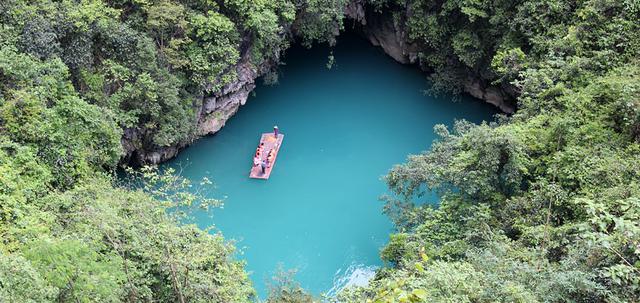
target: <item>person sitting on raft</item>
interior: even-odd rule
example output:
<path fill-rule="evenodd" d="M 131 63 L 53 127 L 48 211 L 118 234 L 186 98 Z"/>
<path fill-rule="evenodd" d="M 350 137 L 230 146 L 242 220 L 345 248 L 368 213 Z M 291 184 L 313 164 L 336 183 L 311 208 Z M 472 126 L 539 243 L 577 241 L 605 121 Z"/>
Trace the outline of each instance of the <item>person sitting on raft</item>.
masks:
<path fill-rule="evenodd" d="M 256 166 L 260 165 L 261 161 L 260 162 L 260 157 L 257 155 L 256 155 L 253 160 L 254 167 L 255 166 Z"/>
<path fill-rule="evenodd" d="M 268 153 L 267 158 L 267 164 L 271 164 L 273 160 L 274 156 L 273 149 Z"/>
<path fill-rule="evenodd" d="M 264 144 L 265 143 L 261 142 L 256 151 L 256 156 L 260 156 L 262 153 L 264 148 Z"/>

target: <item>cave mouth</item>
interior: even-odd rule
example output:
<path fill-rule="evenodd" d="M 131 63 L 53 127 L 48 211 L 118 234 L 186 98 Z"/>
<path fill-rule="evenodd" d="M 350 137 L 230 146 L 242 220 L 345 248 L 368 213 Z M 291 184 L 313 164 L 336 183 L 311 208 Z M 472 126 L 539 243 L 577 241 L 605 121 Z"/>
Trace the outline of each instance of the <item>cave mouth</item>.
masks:
<path fill-rule="evenodd" d="M 382 204 L 378 198 L 388 190 L 381 178 L 393 165 L 404 161 L 407 155 L 428 149 L 435 136 L 432 131 L 434 124 L 452 125 L 455 119 L 466 119 L 477 123 L 490 119 L 498 111 L 492 106 L 467 96 L 454 103 L 451 96 L 436 97 L 423 94 L 429 85 L 423 73 L 414 66 L 398 64 L 379 48 L 373 46 L 355 29 L 348 29 L 339 36 L 334 48 L 319 44 L 309 49 L 296 45 L 288 50 L 280 67 L 277 85 L 258 85 L 245 104 L 216 135 L 201 138 L 163 166 L 179 168 L 183 176 L 197 182 L 204 177 L 214 181 L 215 187 L 208 197 L 224 199 L 224 208 L 196 213 L 192 221 L 203 229 L 215 225 L 213 232 L 221 231 L 227 239 L 234 239 L 239 252 L 237 257 L 246 261 L 254 286 L 262 299 L 267 293 L 267 282 L 280 268 L 297 270 L 296 281 L 314 294 L 333 293 L 346 284 L 364 284 L 381 264 L 378 251 L 386 244 L 393 225 L 382 212 Z M 275 123 L 286 136 L 270 179 L 266 181 L 247 178 L 260 133 L 268 132 Z M 331 69 L 326 68 L 331 53 L 335 60 Z M 430 197 L 428 202 L 437 204 L 437 197 Z"/>

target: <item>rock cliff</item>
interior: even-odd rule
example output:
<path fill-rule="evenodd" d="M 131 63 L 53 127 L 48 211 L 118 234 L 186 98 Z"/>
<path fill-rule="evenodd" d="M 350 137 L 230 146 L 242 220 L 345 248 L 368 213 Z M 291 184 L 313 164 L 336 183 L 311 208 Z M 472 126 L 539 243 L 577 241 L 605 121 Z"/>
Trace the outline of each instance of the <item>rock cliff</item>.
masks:
<path fill-rule="evenodd" d="M 236 65 L 237 79 L 211 95 L 203 96 L 200 102 L 195 107 L 195 136 L 194 140 L 200 137 L 216 133 L 225 125 L 226 121 L 238 111 L 239 107 L 245 104 L 250 93 L 255 87 L 255 80 L 276 63 L 272 62 L 265 62 L 263 66 L 257 68 L 246 56 Z M 191 143 L 193 141 L 186 141 L 170 146 L 156 146 L 152 144 L 142 144 L 145 140 L 145 134 L 143 130 L 137 129 L 126 129 L 122 141 L 125 152 L 123 162 L 135 165 L 148 164 L 158 164 L 176 156 L 179 151 Z"/>
<path fill-rule="evenodd" d="M 429 72 L 424 65 L 420 64 L 418 56 L 419 48 L 417 45 L 410 43 L 406 32 L 391 15 L 381 13 L 377 13 L 366 9 L 361 0 L 353 0 L 346 8 L 345 13 L 348 18 L 360 24 L 360 28 L 365 37 L 374 45 L 382 48 L 384 52 L 398 62 L 404 64 L 416 64 L 426 72 Z M 488 83 L 479 77 L 473 75 L 469 75 L 464 84 L 464 91 L 477 98 L 485 101 L 497 107 L 502 111 L 509 114 L 513 113 L 515 110 L 514 94 L 510 93 L 511 88 L 492 85 Z"/>
<path fill-rule="evenodd" d="M 264 63 L 258 67 L 251 63 L 247 54 L 236 66 L 237 79 L 211 95 L 203 96 L 200 102 L 195 107 L 195 138 L 170 146 L 156 146 L 152 144 L 142 144 L 146 137 L 143 129 L 126 129 L 122 141 L 125 152 L 125 156 L 122 162 L 136 165 L 161 163 L 176 156 L 178 152 L 199 137 L 214 134 L 224 126 L 227 120 L 233 116 L 246 101 L 251 92 L 255 87 L 255 80 L 278 63 L 279 54 L 281 50 L 275 50 L 276 54 L 275 59 Z M 418 55 L 419 47 L 409 42 L 407 34 L 394 20 L 392 16 L 373 12 L 367 9 L 361 0 L 351 0 L 345 8 L 345 17 L 357 23 L 360 31 L 373 45 L 381 47 L 385 53 L 401 64 L 416 64 L 425 71 L 429 72 L 419 61 Z M 471 75 L 465 83 L 464 90 L 471 95 L 494 105 L 506 113 L 511 113 L 515 112 L 514 98 L 507 88 L 498 87 L 487 83 L 480 78 Z"/>

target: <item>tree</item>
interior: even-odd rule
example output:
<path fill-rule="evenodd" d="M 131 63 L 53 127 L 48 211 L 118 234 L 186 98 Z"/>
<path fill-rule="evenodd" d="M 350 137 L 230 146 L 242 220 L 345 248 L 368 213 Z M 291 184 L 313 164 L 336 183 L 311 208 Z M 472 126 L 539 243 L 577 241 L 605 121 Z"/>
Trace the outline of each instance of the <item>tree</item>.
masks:
<path fill-rule="evenodd" d="M 53 301 L 56 290 L 49 285 L 47 281 L 40 275 L 24 257 L 20 256 L 0 254 L 0 298 L 0 302 L 20 302 L 31 303 Z"/>
<path fill-rule="evenodd" d="M 295 270 L 290 270 L 286 271 L 282 268 L 279 268 L 276 274 L 269 285 L 269 294 L 266 303 L 313 303 L 317 301 L 309 294 L 294 280 Z"/>
<path fill-rule="evenodd" d="M 124 279 L 122 268 L 122 261 L 118 256 L 109 254 L 101 254 L 91 249 L 85 244 L 76 240 L 56 240 L 50 241 L 42 240 L 30 243 L 25 246 L 23 254 L 40 273 L 49 284 L 57 290 L 56 300 L 62 302 L 89 302 L 95 300 L 105 302 L 119 302 L 121 285 Z"/>

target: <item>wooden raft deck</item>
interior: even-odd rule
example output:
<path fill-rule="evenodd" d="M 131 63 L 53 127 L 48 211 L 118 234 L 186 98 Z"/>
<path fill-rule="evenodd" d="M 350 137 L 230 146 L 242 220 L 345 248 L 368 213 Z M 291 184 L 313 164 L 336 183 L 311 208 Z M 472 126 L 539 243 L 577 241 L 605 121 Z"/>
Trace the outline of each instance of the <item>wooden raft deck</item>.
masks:
<path fill-rule="evenodd" d="M 273 161 L 269 163 L 263 175 L 260 165 L 252 167 L 250 173 L 250 178 L 263 179 L 268 179 L 273 168 L 275 164 L 279 150 L 281 146 L 284 136 L 283 134 L 279 134 L 277 140 L 272 132 L 268 133 L 264 133 L 262 134 L 260 142 L 265 144 L 261 156 L 261 160 L 267 161 L 266 160 L 269 153 L 272 149 L 274 150 Z M 253 165 L 253 157 L 252 159 L 252 165 Z"/>

